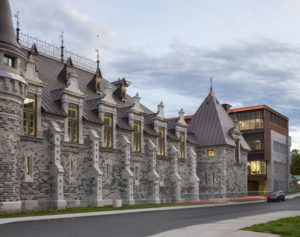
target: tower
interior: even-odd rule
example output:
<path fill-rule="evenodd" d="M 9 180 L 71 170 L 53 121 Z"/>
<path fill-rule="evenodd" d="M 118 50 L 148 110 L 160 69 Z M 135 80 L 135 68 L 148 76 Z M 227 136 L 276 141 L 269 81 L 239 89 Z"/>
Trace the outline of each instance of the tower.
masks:
<path fill-rule="evenodd" d="M 17 42 L 13 26 L 11 10 L 8 0 L 1 0 L 0 3 L 0 84 L 0 161 L 0 178 L 1 182 L 0 193 L 0 211 L 4 211 L 8 210 L 12 211 L 21 209 L 20 194 L 20 188 L 18 168 L 19 164 L 22 160 L 19 153 L 20 147 L 20 137 L 22 133 L 22 115 L 24 98 L 26 94 L 27 83 L 23 77 L 27 59 Z"/>

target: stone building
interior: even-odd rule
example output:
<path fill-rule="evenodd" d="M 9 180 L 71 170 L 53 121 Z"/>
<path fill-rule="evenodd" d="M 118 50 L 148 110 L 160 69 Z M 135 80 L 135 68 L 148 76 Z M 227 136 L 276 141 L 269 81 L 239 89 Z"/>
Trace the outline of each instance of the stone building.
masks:
<path fill-rule="evenodd" d="M 237 127 L 220 104 L 211 90 L 191 121 L 185 121 L 183 109 L 179 111 L 179 118 L 167 119 L 164 114 L 163 102 L 158 105 L 157 112 L 153 112 L 142 104 L 139 95 L 131 97 L 126 93 L 126 89 L 131 83 L 125 79 L 110 82 L 103 78 L 98 59 L 96 72 L 76 66 L 70 57 L 65 61 L 40 52 L 34 43 L 30 49 L 21 45 L 16 38 L 13 26 L 11 12 L 8 0 L 1 0 L 0 5 L 0 185 L 0 211 L 43 208 L 62 208 L 70 206 L 96 206 L 111 205 L 113 198 L 121 198 L 126 204 L 145 203 L 154 203 L 189 200 L 197 200 L 209 193 L 219 196 L 244 194 L 247 189 L 247 177 L 246 166 L 248 146 Z"/>

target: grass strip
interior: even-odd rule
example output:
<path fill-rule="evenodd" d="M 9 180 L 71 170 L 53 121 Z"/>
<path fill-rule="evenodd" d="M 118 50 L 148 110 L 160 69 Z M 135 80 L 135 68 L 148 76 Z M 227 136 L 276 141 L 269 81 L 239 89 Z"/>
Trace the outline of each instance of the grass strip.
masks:
<path fill-rule="evenodd" d="M 0 218 L 8 218 L 18 217 L 37 216 L 52 215 L 65 214 L 71 214 L 78 213 L 97 212 L 110 211 L 123 210 L 131 210 L 135 209 L 152 208 L 168 207 L 183 206 L 200 205 L 207 204 L 211 204 L 211 202 L 203 203 L 205 202 L 201 203 L 175 203 L 153 204 L 147 204 L 127 205 L 123 205 L 123 206 L 119 208 L 115 208 L 111 206 L 97 207 L 73 207 L 62 209 L 53 209 L 33 210 L 29 210 L 18 212 L 0 212 Z"/>
<path fill-rule="evenodd" d="M 265 223 L 260 224 L 256 224 L 252 226 L 241 229 L 244 230 L 256 232 L 261 232 L 275 234 L 279 235 L 283 237 L 300 237 L 300 216 L 296 216 L 296 217 L 283 218 L 278 220 L 272 221 Z"/>

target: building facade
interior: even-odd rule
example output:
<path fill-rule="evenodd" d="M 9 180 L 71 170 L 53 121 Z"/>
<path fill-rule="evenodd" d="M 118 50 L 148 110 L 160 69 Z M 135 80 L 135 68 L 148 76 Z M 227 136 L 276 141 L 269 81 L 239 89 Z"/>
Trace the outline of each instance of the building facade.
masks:
<path fill-rule="evenodd" d="M 37 45 L 33 44 L 31 49 L 20 45 L 16 38 L 13 26 L 9 0 L 1 0 L 0 5 L 0 157 L 0 211 L 43 208 L 62 208 L 72 206 L 96 206 L 111 205 L 114 198 L 122 199 L 125 204 L 145 203 L 156 203 L 187 200 L 199 200 L 211 192 L 216 196 L 243 196 L 247 190 L 247 154 L 250 149 L 238 128 L 211 91 L 196 113 L 197 115 L 187 123 L 184 118 L 184 112 L 180 109 L 178 118 L 169 120 L 165 117 L 163 102 L 158 105 L 157 112 L 153 112 L 142 104 L 139 95 L 131 97 L 125 91 L 131 83 L 124 78 L 111 83 L 103 78 L 98 60 L 96 72 L 92 72 L 73 64 L 72 59 L 58 59 L 39 52 Z"/>
<path fill-rule="evenodd" d="M 291 141 L 289 134 L 288 118 L 267 106 L 263 105 L 237 109 L 233 109 L 228 111 L 233 120 L 238 120 L 240 130 L 252 150 L 248 155 L 248 162 L 247 166 L 248 172 L 248 191 L 259 191 L 263 192 L 280 190 L 289 191 L 290 185 L 290 151 Z"/>

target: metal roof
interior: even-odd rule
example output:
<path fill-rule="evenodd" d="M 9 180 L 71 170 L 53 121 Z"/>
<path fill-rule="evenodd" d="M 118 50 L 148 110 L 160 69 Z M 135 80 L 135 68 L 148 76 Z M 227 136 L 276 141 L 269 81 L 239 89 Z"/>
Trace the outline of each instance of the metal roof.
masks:
<path fill-rule="evenodd" d="M 230 131 L 234 128 L 234 124 L 232 120 L 221 104 L 219 102 L 211 90 L 208 95 L 195 114 L 191 120 L 189 126 L 188 131 L 194 133 L 199 146 L 209 146 L 228 145 L 235 146 L 235 142 L 231 136 Z M 249 146 L 242 136 L 241 145 L 243 149 L 250 150 Z"/>

